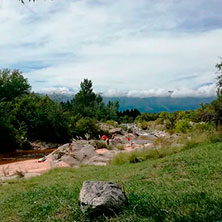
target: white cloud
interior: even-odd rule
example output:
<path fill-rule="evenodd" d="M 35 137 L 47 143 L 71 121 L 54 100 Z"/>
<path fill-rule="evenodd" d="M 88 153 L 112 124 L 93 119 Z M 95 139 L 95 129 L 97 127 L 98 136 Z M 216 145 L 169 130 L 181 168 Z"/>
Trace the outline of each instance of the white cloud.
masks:
<path fill-rule="evenodd" d="M 168 92 L 172 90 L 167 90 L 162 88 L 155 88 L 157 89 L 141 90 L 131 90 L 127 92 L 115 89 L 111 89 L 102 94 L 105 96 L 110 97 L 123 97 L 121 96 L 130 97 L 137 97 L 141 98 L 152 97 L 167 97 L 171 94 Z M 216 91 L 215 84 L 211 84 L 211 85 L 204 86 L 197 88 L 199 89 L 180 88 L 172 89 L 173 92 L 171 96 L 172 97 L 176 98 L 181 97 L 212 97 L 216 96 Z"/>
<path fill-rule="evenodd" d="M 141 1 L 127 0 L 112 1 L 98 0 L 92 1 L 88 0 L 78 1 L 74 0 L 58 1 L 60 0 L 46 1 L 39 0 L 35 3 L 22 4 L 18 1 L 0 0 L 0 27 L 2 31 L 0 37 L 0 68 L 12 67 L 21 69 L 32 84 L 34 90 L 40 91 L 45 88 L 49 89 L 56 88 L 72 88 L 76 91 L 84 78 L 92 79 L 96 91 L 101 91 L 107 94 L 114 92 L 135 96 L 163 95 L 170 89 L 174 89 L 174 94 L 179 96 L 184 94 L 201 96 L 212 95 L 213 90 L 209 86 L 195 90 L 201 84 L 215 81 L 215 64 L 219 61 L 218 57 L 222 50 L 222 26 L 218 27 L 218 22 L 221 18 L 218 9 L 221 3 L 216 0 L 208 4 L 206 0 L 193 1 L 189 0 L 177 1 L 173 0 L 161 1 L 139 0 Z M 210 9 L 207 15 L 202 12 Z M 190 76 L 195 76 L 195 78 L 185 78 Z"/>
<path fill-rule="evenodd" d="M 120 89 L 108 89 L 104 91 L 100 91 L 94 90 L 95 92 L 96 93 L 106 97 L 133 97 L 137 98 L 158 97 L 168 97 L 170 96 L 174 98 L 187 97 L 215 97 L 216 95 L 216 89 L 215 84 L 211 84 L 209 85 L 203 86 L 196 89 L 182 88 L 177 88 L 169 90 L 168 90 L 161 88 L 152 89 L 146 90 L 134 90 L 124 91 Z M 60 94 L 73 95 L 78 92 L 79 88 L 74 91 L 70 88 L 57 86 L 58 87 L 53 87 L 45 88 L 39 91 L 41 93 L 49 94 L 56 93 Z"/>

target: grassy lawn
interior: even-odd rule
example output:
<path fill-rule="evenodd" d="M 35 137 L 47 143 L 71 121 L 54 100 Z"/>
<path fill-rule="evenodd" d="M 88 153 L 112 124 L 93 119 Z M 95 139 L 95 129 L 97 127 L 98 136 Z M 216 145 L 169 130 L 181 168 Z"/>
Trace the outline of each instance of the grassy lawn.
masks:
<path fill-rule="evenodd" d="M 126 192 L 129 199 L 129 205 L 123 209 L 122 213 L 111 218 L 97 218 L 93 221 L 183 221 L 192 222 L 205 221 L 222 221 L 222 143 L 211 143 L 213 144 L 200 145 L 160 159 L 154 160 L 149 160 L 139 163 L 129 164 L 125 164 L 117 166 L 113 165 L 105 167 L 96 167 L 92 166 L 82 167 L 78 169 L 55 169 L 41 176 L 32 178 L 27 180 L 17 180 L 11 181 L 6 184 L 0 184 L 0 222 L 19 221 L 63 221 L 67 222 L 80 221 L 89 221 L 89 219 L 81 213 L 78 204 L 78 196 L 83 181 L 88 180 L 106 180 L 120 183 Z"/>

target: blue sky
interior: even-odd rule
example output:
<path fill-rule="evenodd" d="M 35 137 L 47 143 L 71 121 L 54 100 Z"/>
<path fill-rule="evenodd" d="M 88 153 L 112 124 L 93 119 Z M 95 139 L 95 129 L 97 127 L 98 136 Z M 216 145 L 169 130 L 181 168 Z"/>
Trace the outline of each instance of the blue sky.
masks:
<path fill-rule="evenodd" d="M 222 50 L 222 0 L 216 0 L 136 0 L 64 0 L 39 0 L 35 3 L 28 2 L 24 5 L 18 0 L 11 1 L 5 0 L 0 0 L 0 68 L 19 68 L 29 80 L 34 91 L 48 91 L 77 92 L 80 82 L 85 78 L 92 79 L 95 91 L 111 96 L 118 95 L 138 96 L 142 97 L 151 96 L 165 96 L 169 90 L 174 90 L 173 96 L 210 96 L 215 95 L 215 64 L 219 62 Z"/>

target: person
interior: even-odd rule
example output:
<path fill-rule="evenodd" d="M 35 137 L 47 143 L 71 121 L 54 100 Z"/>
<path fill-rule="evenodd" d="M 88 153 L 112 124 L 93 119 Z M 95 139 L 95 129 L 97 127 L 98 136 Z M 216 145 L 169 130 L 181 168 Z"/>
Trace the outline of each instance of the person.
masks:
<path fill-rule="evenodd" d="M 72 143 L 69 143 L 69 147 L 68 145 L 70 152 L 72 149 Z"/>
<path fill-rule="evenodd" d="M 128 135 L 127 140 L 128 142 L 132 147 L 133 143 Z"/>
<path fill-rule="evenodd" d="M 103 141 L 106 141 L 107 140 L 107 136 L 105 135 L 103 135 L 102 138 Z"/>

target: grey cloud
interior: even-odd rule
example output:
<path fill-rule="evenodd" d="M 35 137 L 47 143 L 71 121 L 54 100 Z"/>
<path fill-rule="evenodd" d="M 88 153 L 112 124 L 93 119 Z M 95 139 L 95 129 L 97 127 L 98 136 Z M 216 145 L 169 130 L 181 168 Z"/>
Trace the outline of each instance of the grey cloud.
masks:
<path fill-rule="evenodd" d="M 200 76 L 196 74 L 194 75 L 188 75 L 177 78 L 171 81 L 176 82 L 186 80 L 188 80 L 195 79 L 199 77 Z"/>

